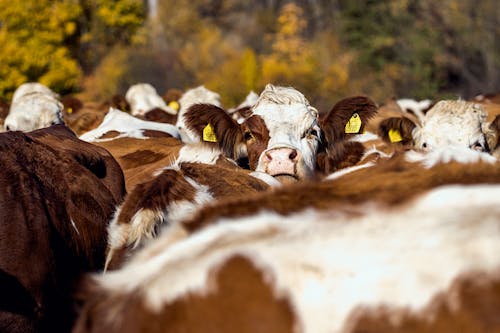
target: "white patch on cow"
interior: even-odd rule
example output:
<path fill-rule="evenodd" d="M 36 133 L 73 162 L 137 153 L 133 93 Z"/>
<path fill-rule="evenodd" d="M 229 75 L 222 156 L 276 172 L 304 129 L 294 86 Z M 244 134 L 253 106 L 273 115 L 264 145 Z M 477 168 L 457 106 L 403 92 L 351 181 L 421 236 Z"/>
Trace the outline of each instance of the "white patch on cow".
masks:
<path fill-rule="evenodd" d="M 219 149 L 214 147 L 210 147 L 202 144 L 187 144 L 180 149 L 178 157 L 174 164 L 180 164 L 184 162 L 199 163 L 214 165 L 221 156 L 221 153 Z"/>
<path fill-rule="evenodd" d="M 185 114 L 189 107 L 195 104 L 199 104 L 200 103 L 216 105 L 216 106 L 221 107 L 220 95 L 214 92 L 209 90 L 202 85 L 188 90 L 183 94 L 179 100 L 180 108 L 177 120 L 176 125 L 180 132 L 181 140 L 186 143 L 192 143 L 199 142 L 201 138 L 200 138 L 198 134 L 191 130 L 186 127 L 185 122 Z"/>
<path fill-rule="evenodd" d="M 415 143 L 415 147 L 427 150 L 431 150 L 443 147 L 455 146 L 471 148 L 475 145 L 479 145 L 483 151 L 486 147 L 486 143 L 485 136 L 482 130 L 482 126 L 486 119 L 486 113 L 481 105 L 463 101 L 440 101 L 428 112 L 422 122 L 422 126 L 415 127 L 412 134 Z"/>
<path fill-rule="evenodd" d="M 148 139 L 143 134 L 143 130 L 153 130 L 167 133 L 176 138 L 181 137 L 176 127 L 170 124 L 147 121 L 142 120 L 132 116 L 129 114 L 111 107 L 100 125 L 96 128 L 83 134 L 79 138 L 84 141 L 91 142 L 97 142 L 110 141 L 118 138 L 127 137 L 142 139 Z M 102 139 L 98 139 L 109 131 L 116 131 L 120 133 L 118 136 L 112 138 Z"/>
<path fill-rule="evenodd" d="M 365 132 L 367 133 L 359 134 L 358 134 L 350 138 L 349 139 L 348 141 L 360 142 L 361 143 L 367 142 L 375 140 L 380 140 L 380 138 L 379 136 L 375 134 L 370 132 Z"/>
<path fill-rule="evenodd" d="M 16 101 L 11 104 L 8 116 L 5 118 L 4 125 L 4 130 L 17 131 L 30 131 L 51 126 L 55 124 L 64 124 L 63 115 L 62 117 L 63 104 L 57 99 L 51 95 L 40 92 L 31 92 L 18 97 Z"/>
<path fill-rule="evenodd" d="M 420 163 L 426 168 L 431 168 L 438 164 L 443 163 L 457 162 L 464 164 L 470 164 L 480 162 L 491 163 L 495 163 L 499 160 L 487 153 L 477 151 L 462 147 L 452 146 L 450 147 L 436 149 L 427 152 L 417 151 L 408 151 L 405 155 L 405 160 L 411 163 Z"/>
<path fill-rule="evenodd" d="M 165 101 L 158 94 L 155 88 L 151 84 L 145 83 L 140 83 L 132 86 L 127 90 L 125 98 L 130 105 L 131 109 L 131 114 L 135 116 L 139 115 L 143 115 L 152 109 L 159 108 L 170 114 L 174 115 L 178 112 L 166 105 Z"/>
<path fill-rule="evenodd" d="M 357 165 L 350 167 L 344 168 L 338 171 L 332 173 L 325 178 L 324 181 L 334 180 L 339 178 L 347 174 L 363 169 L 371 167 L 376 165 L 377 164 L 373 162 L 370 162 L 359 165 Z"/>
<path fill-rule="evenodd" d="M 255 172 L 251 172 L 249 175 L 262 181 L 272 187 L 279 187 L 283 185 L 282 183 L 272 176 L 266 173 L 257 171 L 253 171 Z"/>
<path fill-rule="evenodd" d="M 428 109 L 432 104 L 432 101 L 427 99 L 426 100 L 418 101 L 411 99 L 400 99 L 396 101 L 396 102 L 400 108 L 401 108 L 404 113 L 412 113 L 421 121 L 425 118 L 425 114 L 424 111 Z"/>
<path fill-rule="evenodd" d="M 290 87 L 278 87 L 268 84 L 260 96 L 259 99 L 252 109 L 253 114 L 261 117 L 264 121 L 269 131 L 270 138 L 268 144 L 267 149 L 263 151 L 259 159 L 256 171 L 266 172 L 267 167 L 263 164 L 263 158 L 266 153 L 274 149 L 281 148 L 285 148 L 296 149 L 302 157 L 297 166 L 297 176 L 300 178 L 307 178 L 311 177 L 315 169 L 316 157 L 316 153 L 320 138 L 319 136 L 320 130 L 318 123 L 318 111 L 313 107 L 309 103 L 302 93 Z M 317 136 L 307 135 L 312 130 L 316 131 Z"/>
<path fill-rule="evenodd" d="M 216 224 L 162 250 L 162 239 L 155 240 L 144 252 L 149 252 L 150 257 L 142 256 L 119 271 L 98 278 L 99 284 L 113 294 L 133 293 L 142 295 L 146 305 L 154 311 L 158 311 L 165 305 L 190 293 L 205 294 L 210 292 L 209 272 L 233 255 L 242 255 L 248 258 L 269 277 L 273 278 L 276 295 L 288 295 L 304 333 L 341 332 L 348 325 L 347 320 L 358 307 L 403 307 L 411 311 L 421 310 L 435 296 L 449 287 L 454 278 L 463 273 L 474 271 L 494 272 L 500 268 L 500 227 L 498 198 L 500 194 L 500 186 L 483 185 L 479 186 L 448 186 L 435 189 L 410 204 L 395 209 L 380 209 L 374 206 L 359 207 L 363 216 L 348 217 L 336 212 L 319 212 L 308 211 L 284 217 L 273 213 L 261 213 L 255 216 Z"/>

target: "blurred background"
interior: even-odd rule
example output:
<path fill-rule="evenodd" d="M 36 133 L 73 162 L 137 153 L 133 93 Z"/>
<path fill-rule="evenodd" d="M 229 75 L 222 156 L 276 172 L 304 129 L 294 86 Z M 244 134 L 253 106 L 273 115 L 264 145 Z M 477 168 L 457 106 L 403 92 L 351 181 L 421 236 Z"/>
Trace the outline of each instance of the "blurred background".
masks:
<path fill-rule="evenodd" d="M 73 94 L 87 100 L 104 100 L 117 93 L 124 94 L 130 85 L 140 82 L 152 83 L 160 94 L 171 88 L 184 90 L 201 84 L 221 94 L 224 107 L 231 107 L 240 103 L 250 91 L 260 92 L 267 82 L 292 86 L 303 92 L 312 104 L 325 111 L 341 98 L 355 94 L 364 94 L 381 103 L 392 97 L 421 99 L 458 98 L 468 99 L 480 93 L 500 92 L 500 7 L 497 0 L 395 0 L 389 1 L 367 0 L 304 0 L 300 1 L 256 0 L 28 0 L 19 1 L 0 0 L 0 98 L 10 99 L 13 92 L 20 84 L 30 81 L 41 82 L 61 94 Z"/>

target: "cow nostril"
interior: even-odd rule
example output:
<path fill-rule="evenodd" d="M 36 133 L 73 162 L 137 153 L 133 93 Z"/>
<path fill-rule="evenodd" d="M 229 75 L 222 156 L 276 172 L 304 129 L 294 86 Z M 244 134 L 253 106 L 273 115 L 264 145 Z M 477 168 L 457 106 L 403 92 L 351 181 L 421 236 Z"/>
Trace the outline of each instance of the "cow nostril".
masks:
<path fill-rule="evenodd" d="M 292 151 L 289 155 L 289 159 L 292 160 L 294 160 L 297 156 L 297 152 L 296 150 L 292 150 Z"/>
<path fill-rule="evenodd" d="M 270 161 L 272 160 L 272 157 L 270 152 L 266 152 L 265 154 L 266 158 Z"/>

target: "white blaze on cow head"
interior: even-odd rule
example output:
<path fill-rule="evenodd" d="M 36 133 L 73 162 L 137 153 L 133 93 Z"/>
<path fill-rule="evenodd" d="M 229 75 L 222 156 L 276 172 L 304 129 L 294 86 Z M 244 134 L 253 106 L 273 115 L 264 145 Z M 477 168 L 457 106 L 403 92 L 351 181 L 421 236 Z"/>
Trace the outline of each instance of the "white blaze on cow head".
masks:
<path fill-rule="evenodd" d="M 202 138 L 200 136 L 197 132 L 190 129 L 189 126 L 186 126 L 186 113 L 188 109 L 192 106 L 196 104 L 210 104 L 219 107 L 221 107 L 220 95 L 219 94 L 209 90 L 202 85 L 195 88 L 190 89 L 185 92 L 179 100 L 180 107 L 179 111 L 176 125 L 179 130 L 181 134 L 182 141 L 188 143 L 200 142 Z"/>
<path fill-rule="evenodd" d="M 390 135 L 389 131 L 396 131 L 402 138 L 410 138 L 406 143 L 412 143 L 415 148 L 426 151 L 450 147 L 457 147 L 468 148 L 480 151 L 490 151 L 486 139 L 486 113 L 482 107 L 478 104 L 465 101 L 440 101 L 429 111 L 422 120 L 422 125 L 418 125 L 414 123 L 407 118 L 390 118 L 383 121 L 380 126 L 381 136 L 390 141 Z"/>
<path fill-rule="evenodd" d="M 40 92 L 32 92 L 24 95 L 20 97 L 11 105 L 9 113 L 5 120 L 4 125 L 5 130 L 9 131 L 30 131 L 51 126 L 57 124 L 64 124 L 62 113 L 63 105 L 60 101 L 51 95 Z"/>
<path fill-rule="evenodd" d="M 302 93 L 290 87 L 279 87 L 268 84 L 253 107 L 251 118 L 259 117 L 265 125 L 265 128 L 260 128 L 261 139 L 267 139 L 267 143 L 264 147 L 254 144 L 252 140 L 255 136 L 252 132 L 252 124 L 244 122 L 243 125 L 246 129 L 247 146 L 250 164 L 254 166 L 256 171 L 264 172 L 283 180 L 288 178 L 299 179 L 310 178 L 314 172 L 316 155 L 320 140 L 320 128 L 318 122 L 318 111 L 312 107 Z"/>

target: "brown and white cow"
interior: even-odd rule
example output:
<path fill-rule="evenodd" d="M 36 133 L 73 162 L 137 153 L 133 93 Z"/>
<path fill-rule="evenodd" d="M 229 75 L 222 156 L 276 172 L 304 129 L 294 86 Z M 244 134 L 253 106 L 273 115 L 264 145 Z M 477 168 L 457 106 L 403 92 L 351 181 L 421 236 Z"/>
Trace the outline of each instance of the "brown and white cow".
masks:
<path fill-rule="evenodd" d="M 59 96 L 47 87 L 38 83 L 25 83 L 19 87 L 15 92 L 10 106 L 9 113 L 4 121 L 4 129 L 7 131 L 30 131 L 46 127 L 57 124 L 64 124 L 63 115 L 62 116 L 63 104 L 58 100 Z"/>
<path fill-rule="evenodd" d="M 469 163 L 451 162 L 428 161 L 431 155 L 417 152 L 422 159 L 415 163 L 415 152 L 404 153 L 380 162 L 370 170 L 363 170 L 332 181 L 298 183 L 246 198 L 236 198 L 203 208 L 185 226 L 187 230 L 199 230 L 191 236 L 173 243 L 171 234 L 166 232 L 138 253 L 120 270 L 93 277 L 87 286 L 88 298 L 74 332 L 234 332 L 270 331 L 275 332 L 451 332 L 494 332 L 500 330 L 497 312 L 500 305 L 500 260 L 496 254 L 500 249 L 500 208 L 497 201 L 500 191 L 500 165 L 488 154 L 465 149 L 471 154 Z M 455 157 L 463 159 L 459 152 Z"/>
<path fill-rule="evenodd" d="M 122 171 L 114 159 L 106 150 L 81 141 L 62 124 L 27 133 L 15 131 L 0 134 L 0 227 L 0 332 L 66 332 L 70 330 L 75 318 L 76 304 L 73 297 L 76 285 L 84 273 L 102 270 L 106 245 L 106 227 L 116 207 L 121 201 L 125 193 Z"/>

